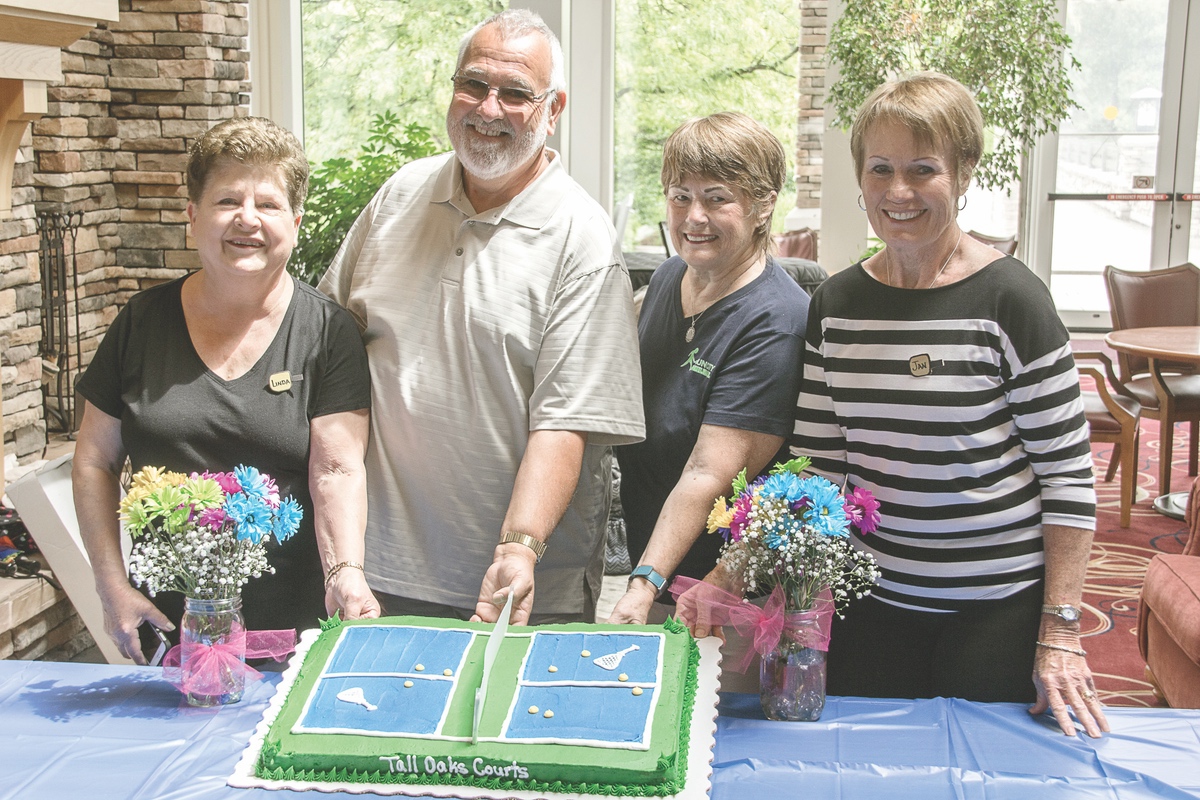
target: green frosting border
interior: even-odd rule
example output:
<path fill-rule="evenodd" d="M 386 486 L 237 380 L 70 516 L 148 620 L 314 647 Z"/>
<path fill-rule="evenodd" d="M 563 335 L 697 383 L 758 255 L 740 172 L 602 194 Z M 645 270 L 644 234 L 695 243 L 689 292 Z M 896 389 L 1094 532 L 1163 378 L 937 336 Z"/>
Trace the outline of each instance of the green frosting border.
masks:
<path fill-rule="evenodd" d="M 680 716 L 678 745 L 675 756 L 675 775 L 657 784 L 618 784 L 547 782 L 531 779 L 527 780 L 467 777 L 447 774 L 424 775 L 394 774 L 380 771 L 362 772 L 344 769 L 324 770 L 298 770 L 294 768 L 265 769 L 262 764 L 269 751 L 270 743 L 265 741 L 255 767 L 255 775 L 262 779 L 285 781 L 324 782 L 341 782 L 355 784 L 463 786 L 478 787 L 493 791 L 510 791 L 519 790 L 552 793 L 573 793 L 609 796 L 660 797 L 678 794 L 685 786 L 693 715 L 698 684 L 699 648 L 686 626 L 670 617 L 662 626 L 669 633 L 687 635 L 687 650 L 688 666 L 682 694 L 683 711 Z M 342 626 L 341 620 L 333 618 L 320 623 L 323 632 Z M 661 769 L 671 766 L 660 762 Z M 678 766 L 683 763 L 682 775 Z"/>

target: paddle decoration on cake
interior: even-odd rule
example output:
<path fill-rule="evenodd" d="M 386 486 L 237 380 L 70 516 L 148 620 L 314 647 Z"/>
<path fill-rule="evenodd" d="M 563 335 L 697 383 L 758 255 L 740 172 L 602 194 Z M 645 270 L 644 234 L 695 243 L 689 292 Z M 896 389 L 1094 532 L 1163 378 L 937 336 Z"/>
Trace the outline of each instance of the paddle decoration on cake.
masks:
<path fill-rule="evenodd" d="M 185 612 L 180 624 L 180 643 L 164 659 L 164 676 L 179 688 L 193 705 L 214 705 L 239 701 L 247 678 L 258 679 L 261 674 L 245 664 L 245 658 L 281 658 L 294 650 L 295 630 L 247 632 L 242 621 L 240 589 L 251 579 L 274 571 L 267 559 L 266 542 L 273 537 L 280 544 L 296 534 L 304 513 L 293 497 L 281 498 L 274 480 L 253 467 L 239 466 L 231 472 L 186 475 L 146 466 L 133 476 L 131 488 L 118 507 L 121 526 L 134 540 L 128 566 L 134 585 L 145 586 L 152 597 L 163 591 L 178 591 L 185 595 Z"/>
<path fill-rule="evenodd" d="M 364 690 L 360 687 L 353 687 L 340 691 L 336 696 L 337 700 L 355 705 L 363 706 L 369 712 L 378 710 L 378 706 L 369 702 L 365 697 Z"/>
<path fill-rule="evenodd" d="M 639 649 L 638 645 L 634 644 L 619 651 L 603 655 L 598 657 L 593 660 L 594 664 L 606 670 L 613 671 L 619 666 L 625 655 Z"/>
<path fill-rule="evenodd" d="M 801 476 L 811 462 L 804 456 L 775 466 L 769 474 L 748 483 L 745 469 L 734 480 L 731 500 L 718 497 L 708 519 L 707 529 L 724 537 L 719 564 L 743 589 L 742 595 L 729 592 L 711 584 L 679 576 L 670 588 L 677 601 L 677 617 L 692 629 L 732 625 L 749 645 L 739 659 L 726 657 L 732 668 L 744 673 L 756 653 L 762 657 L 760 672 L 762 708 L 770 719 L 811 720 L 820 718 L 825 696 L 825 661 L 832 613 L 840 613 L 852 599 L 866 596 L 881 574 L 872 555 L 855 548 L 849 534 L 852 525 L 862 536 L 874 532 L 880 522 L 879 503 L 868 489 L 859 487 L 845 492 L 822 476 Z M 744 599 L 767 596 L 761 607 Z"/>

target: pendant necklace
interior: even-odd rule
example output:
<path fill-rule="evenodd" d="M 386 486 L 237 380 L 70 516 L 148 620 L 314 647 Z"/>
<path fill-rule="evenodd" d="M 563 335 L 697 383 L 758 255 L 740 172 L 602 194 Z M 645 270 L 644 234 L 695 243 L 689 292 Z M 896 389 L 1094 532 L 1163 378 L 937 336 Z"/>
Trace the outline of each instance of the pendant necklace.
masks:
<path fill-rule="evenodd" d="M 963 234 L 961 230 L 959 236 L 953 249 L 941 267 L 926 288 L 927 289 L 933 288 L 934 285 L 944 272 L 950 261 L 958 250 Z M 888 285 L 893 286 L 891 278 L 890 263 L 890 258 L 885 258 L 885 263 Z"/>
<path fill-rule="evenodd" d="M 707 310 L 707 309 L 695 315 L 690 318 L 690 324 L 685 334 L 685 342 L 690 343 L 694 339 L 696 332 L 696 324 L 700 318 Z"/>

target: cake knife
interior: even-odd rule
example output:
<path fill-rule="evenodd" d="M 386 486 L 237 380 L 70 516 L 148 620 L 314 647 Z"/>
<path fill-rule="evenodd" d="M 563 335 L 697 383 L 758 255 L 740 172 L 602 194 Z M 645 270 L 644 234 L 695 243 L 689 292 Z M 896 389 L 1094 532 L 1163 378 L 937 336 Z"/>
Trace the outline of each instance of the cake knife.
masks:
<path fill-rule="evenodd" d="M 472 734 L 472 744 L 478 744 L 478 730 L 482 712 L 485 702 L 491 669 L 506 634 L 509 623 L 514 593 L 510 592 L 498 619 L 489 635 L 489 641 L 485 648 L 482 679 L 480 687 L 476 690 Z"/>

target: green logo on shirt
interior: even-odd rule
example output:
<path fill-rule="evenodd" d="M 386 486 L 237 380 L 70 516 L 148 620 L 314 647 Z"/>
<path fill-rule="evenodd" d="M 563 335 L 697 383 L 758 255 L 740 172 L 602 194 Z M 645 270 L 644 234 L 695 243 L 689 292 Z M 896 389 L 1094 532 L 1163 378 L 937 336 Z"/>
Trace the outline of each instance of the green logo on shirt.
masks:
<path fill-rule="evenodd" d="M 680 367 L 686 367 L 695 372 L 709 379 L 712 371 L 716 366 L 702 359 L 696 358 L 699 348 L 695 348 L 689 354 L 686 361 Z"/>

